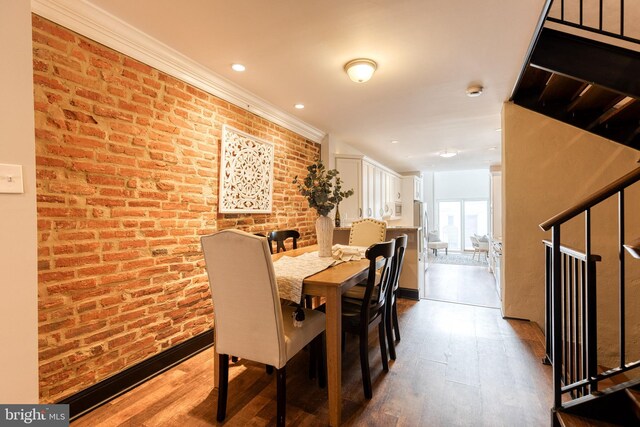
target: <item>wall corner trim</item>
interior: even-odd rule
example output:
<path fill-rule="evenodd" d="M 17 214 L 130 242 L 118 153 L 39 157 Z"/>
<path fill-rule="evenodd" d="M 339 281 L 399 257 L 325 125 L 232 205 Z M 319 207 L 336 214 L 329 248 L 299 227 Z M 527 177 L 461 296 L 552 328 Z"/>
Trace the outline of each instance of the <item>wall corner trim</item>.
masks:
<path fill-rule="evenodd" d="M 235 105 L 296 133 L 316 143 L 321 143 L 326 133 L 312 126 L 290 114 L 279 109 L 265 100 L 253 94 L 234 83 L 225 79 L 181 53 L 101 9 L 83 0 L 31 0 L 32 12 L 128 56 L 168 74 Z"/>

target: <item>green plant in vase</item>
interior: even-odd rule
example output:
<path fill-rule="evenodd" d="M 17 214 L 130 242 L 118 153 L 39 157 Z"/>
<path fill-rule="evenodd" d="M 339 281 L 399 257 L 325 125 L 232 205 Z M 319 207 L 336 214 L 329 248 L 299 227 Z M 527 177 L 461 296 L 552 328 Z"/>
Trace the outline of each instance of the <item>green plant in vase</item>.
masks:
<path fill-rule="evenodd" d="M 318 240 L 319 252 L 319 256 L 331 256 L 331 248 L 333 229 L 333 223 L 327 215 L 344 199 L 354 194 L 353 189 L 346 191 L 342 191 L 342 182 L 339 177 L 339 172 L 335 169 L 326 169 L 322 161 L 318 159 L 317 161 L 307 167 L 307 176 L 303 179 L 299 179 L 297 175 L 293 181 L 300 193 L 307 199 L 309 206 L 317 211 L 318 215 L 316 222 L 316 232 Z"/>

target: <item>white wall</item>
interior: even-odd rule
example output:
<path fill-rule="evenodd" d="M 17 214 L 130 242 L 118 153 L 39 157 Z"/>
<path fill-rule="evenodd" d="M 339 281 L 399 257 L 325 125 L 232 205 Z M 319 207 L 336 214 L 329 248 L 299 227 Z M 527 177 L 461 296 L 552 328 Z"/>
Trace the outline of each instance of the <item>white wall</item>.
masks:
<path fill-rule="evenodd" d="M 490 195 L 490 174 L 487 168 L 482 170 L 445 171 L 434 173 L 434 196 L 435 200 L 448 199 L 473 199 L 484 198 L 488 199 Z"/>
<path fill-rule="evenodd" d="M 24 194 L 0 194 L 0 281 L 2 292 L 0 300 L 0 340 L 2 347 L 0 354 L 0 403 L 38 403 L 37 278 L 37 251 L 35 177 L 35 148 L 34 141 L 31 30 L 30 1 L 0 0 L 0 55 L 3 59 L 0 66 L 0 163 L 23 165 Z"/>
<path fill-rule="evenodd" d="M 482 170 L 445 171 L 433 173 L 433 199 L 426 202 L 431 205 L 431 223 L 429 227 L 432 231 L 439 228 L 438 220 L 436 212 L 438 200 L 469 199 L 490 199 L 490 174 L 488 169 Z"/>
<path fill-rule="evenodd" d="M 632 149 L 510 103 L 505 103 L 503 110 L 502 197 L 503 221 L 503 312 L 505 316 L 528 319 L 544 326 L 544 251 L 542 240 L 551 238 L 551 233 L 542 231 L 538 225 L 637 167 L 638 152 Z M 610 349 L 617 348 L 614 341 L 617 336 L 617 291 L 618 268 L 617 223 L 617 201 L 614 197 L 592 209 L 592 252 L 603 257 L 597 268 L 599 332 L 607 332 L 599 337 L 598 343 L 604 354 Z M 626 233 L 629 239 L 637 238 L 640 227 L 639 205 L 640 187 L 636 185 L 625 191 L 627 215 Z M 562 225 L 562 245 L 584 251 L 584 214 Z M 637 307 L 640 302 L 640 263 L 627 260 L 627 307 Z M 627 325 L 640 325 L 640 310 L 627 310 Z M 640 342 L 639 329 L 628 327 L 628 338 Z M 629 344 L 629 351 L 637 352 L 638 346 Z M 605 366 L 610 366 L 602 359 L 598 360 Z"/>

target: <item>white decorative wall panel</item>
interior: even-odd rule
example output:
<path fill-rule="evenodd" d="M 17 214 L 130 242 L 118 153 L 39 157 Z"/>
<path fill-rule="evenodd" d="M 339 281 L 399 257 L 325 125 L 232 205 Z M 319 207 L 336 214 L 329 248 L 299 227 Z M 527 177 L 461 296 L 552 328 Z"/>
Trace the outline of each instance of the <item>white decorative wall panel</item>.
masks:
<path fill-rule="evenodd" d="M 222 134 L 222 145 L 219 186 L 219 205 L 218 212 L 223 213 L 272 213 L 274 146 L 268 142 L 225 125 Z"/>

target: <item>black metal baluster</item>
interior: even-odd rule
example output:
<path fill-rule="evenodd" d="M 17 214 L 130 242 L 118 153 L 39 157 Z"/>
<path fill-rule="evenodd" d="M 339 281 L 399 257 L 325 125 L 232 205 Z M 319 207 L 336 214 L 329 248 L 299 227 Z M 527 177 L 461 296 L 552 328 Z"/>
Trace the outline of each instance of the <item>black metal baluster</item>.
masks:
<path fill-rule="evenodd" d="M 552 338 L 553 334 L 551 317 L 552 311 L 552 300 L 551 296 L 552 282 L 552 247 L 545 245 L 545 305 L 546 309 L 545 314 L 545 357 L 543 360 L 543 364 L 552 364 Z"/>
<path fill-rule="evenodd" d="M 567 272 L 568 301 L 569 311 L 569 323 L 568 327 L 569 333 L 569 344 L 570 352 L 568 356 L 569 362 L 569 367 L 570 383 L 576 382 L 575 361 L 574 323 L 574 287 L 573 266 L 575 258 L 572 256 L 567 256 L 565 267 Z"/>
<path fill-rule="evenodd" d="M 581 27 L 583 24 L 583 0 L 580 0 L 579 5 L 579 23 Z"/>
<path fill-rule="evenodd" d="M 626 351 L 625 298 L 625 251 L 623 246 L 625 239 L 625 219 L 624 211 L 625 207 L 624 196 L 624 190 L 621 190 L 618 194 L 618 200 L 619 204 L 618 208 L 619 242 L 618 248 L 619 254 L 619 309 L 620 315 L 619 319 L 620 323 L 619 327 L 620 333 L 620 367 L 624 367 L 626 363 Z"/>
<path fill-rule="evenodd" d="M 603 23 L 603 0 L 600 0 L 599 3 L 599 30 L 602 31 Z"/>
<path fill-rule="evenodd" d="M 620 34 L 623 38 L 624 36 L 624 0 L 621 0 L 620 9 Z"/>
<path fill-rule="evenodd" d="M 587 304 L 587 376 L 590 381 L 590 388 L 589 392 L 592 393 L 598 389 L 597 374 L 597 300 L 596 287 L 595 264 L 591 256 L 591 213 L 590 209 L 585 209 L 585 251 L 587 263 L 586 276 Z"/>
<path fill-rule="evenodd" d="M 554 408 L 561 408 L 561 370 L 562 356 L 561 351 L 562 341 L 562 330 L 559 324 L 561 317 L 561 293 L 560 242 L 560 225 L 552 226 L 552 239 L 553 251 L 552 258 L 553 262 L 552 299 L 553 312 L 552 319 L 553 341 L 553 353 L 552 358 L 554 362 L 553 367 Z"/>
<path fill-rule="evenodd" d="M 582 347 L 581 351 L 582 369 L 582 378 L 587 380 L 587 288 L 586 269 L 587 263 L 584 261 L 580 261 L 580 273 L 581 281 L 580 285 L 582 289 L 582 323 Z M 588 389 L 584 386 L 581 391 L 585 394 L 588 394 Z"/>

